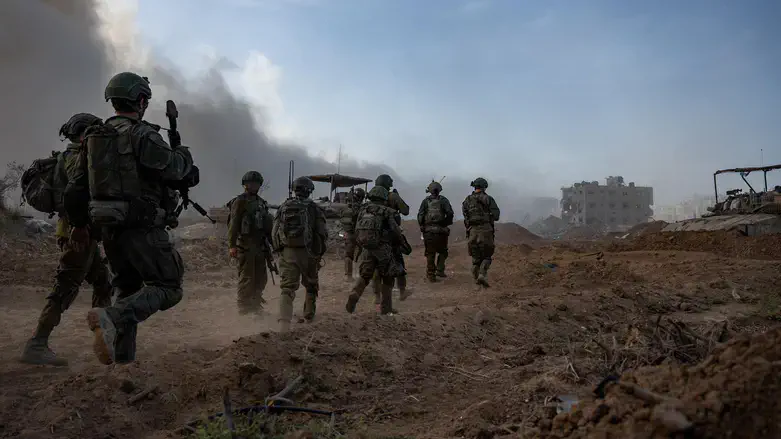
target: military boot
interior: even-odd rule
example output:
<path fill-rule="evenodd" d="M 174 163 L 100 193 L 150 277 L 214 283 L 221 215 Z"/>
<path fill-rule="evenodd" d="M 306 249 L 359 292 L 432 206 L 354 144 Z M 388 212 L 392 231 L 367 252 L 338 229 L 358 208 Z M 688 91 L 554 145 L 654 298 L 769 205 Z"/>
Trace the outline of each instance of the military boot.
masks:
<path fill-rule="evenodd" d="M 346 259 L 345 257 L 345 277 L 348 282 L 352 280 L 353 276 L 353 261 L 351 258 L 347 257 Z"/>
<path fill-rule="evenodd" d="M 487 273 L 489 268 L 491 264 L 491 260 L 483 260 L 479 268 L 479 272 L 477 280 L 477 283 L 482 286 L 487 288 L 491 286 L 487 283 Z"/>
<path fill-rule="evenodd" d="M 40 365 L 65 366 L 68 364 L 67 360 L 59 357 L 48 347 L 48 336 L 44 337 L 33 337 L 26 343 L 20 362 L 28 364 Z"/>
<path fill-rule="evenodd" d="M 407 275 L 401 275 L 396 278 L 397 285 L 399 289 L 400 295 L 400 300 L 403 301 L 411 295 L 413 294 L 413 290 L 407 287 Z"/>
<path fill-rule="evenodd" d="M 314 291 L 307 291 L 304 304 L 304 319 L 306 322 L 310 322 L 314 319 L 316 311 L 316 304 L 318 293 L 315 289 Z"/>
<path fill-rule="evenodd" d="M 446 278 L 447 276 L 445 270 L 445 262 L 447 258 L 447 255 L 439 253 L 437 257 L 436 268 L 436 275 L 437 277 Z"/>
<path fill-rule="evenodd" d="M 367 285 L 366 281 L 363 277 L 359 277 L 356 281 L 353 287 L 352 292 L 349 297 L 346 306 L 346 311 L 349 313 L 354 313 L 358 302 L 365 289 Z"/>
<path fill-rule="evenodd" d="M 279 328 L 279 332 L 285 332 L 289 331 L 293 313 L 294 302 L 293 298 L 292 293 L 284 290 L 280 296 L 279 307 L 279 316 L 278 320 Z"/>

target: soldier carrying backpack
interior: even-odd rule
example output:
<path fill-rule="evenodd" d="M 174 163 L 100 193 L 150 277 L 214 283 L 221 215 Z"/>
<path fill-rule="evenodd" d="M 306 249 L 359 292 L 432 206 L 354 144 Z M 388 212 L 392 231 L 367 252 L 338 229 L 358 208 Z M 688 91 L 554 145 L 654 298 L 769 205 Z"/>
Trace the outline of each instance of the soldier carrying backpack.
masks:
<path fill-rule="evenodd" d="M 392 291 L 394 279 L 401 274 L 403 269 L 394 255 L 393 242 L 401 242 L 403 234 L 401 229 L 394 219 L 395 209 L 386 206 L 389 191 L 381 186 L 375 186 L 368 192 L 369 203 L 363 206 L 359 211 L 355 228 L 356 242 L 362 249 L 360 257 L 359 276 L 354 285 L 345 308 L 349 313 L 353 313 L 360 298 L 375 272 L 381 280 L 381 315 L 393 315 L 392 300 Z"/>
<path fill-rule="evenodd" d="M 427 264 L 426 275 L 430 282 L 436 282 L 438 277 L 446 277 L 445 268 L 445 262 L 448 256 L 448 243 L 450 231 L 449 226 L 453 224 L 454 212 L 448 199 L 440 194 L 443 186 L 438 182 L 432 181 L 425 191 L 431 194 L 422 201 L 417 215 L 417 219 L 424 241 Z"/>
<path fill-rule="evenodd" d="M 315 317 L 319 285 L 318 273 L 321 259 L 326 250 L 327 234 L 325 212 L 309 197 L 314 190 L 314 183 L 308 177 L 299 177 L 292 182 L 292 189 L 295 195 L 281 204 L 275 215 L 272 234 L 274 250 L 282 254 L 279 261 L 281 294 L 279 309 L 279 328 L 282 333 L 289 330 L 293 312 L 293 305 L 297 289 L 302 283 L 306 290 L 303 320 L 310 323 Z"/>
<path fill-rule="evenodd" d="M 75 173 L 82 149 L 83 136 L 88 127 L 102 123 L 101 119 L 89 113 L 78 113 L 70 118 L 60 129 L 60 136 L 70 141 L 64 152 L 54 152 L 50 158 L 36 160 L 24 174 L 22 180 L 23 196 L 27 203 L 36 210 L 58 216 L 56 231 L 57 242 L 60 249 L 59 262 L 52 291 L 46 298 L 46 303 L 41 313 L 33 336 L 26 344 L 20 362 L 31 364 L 66 365 L 68 361 L 57 356 L 48 346 L 48 338 L 56 326 L 60 323 L 62 314 L 69 308 L 78 294 L 81 283 L 85 280 L 93 286 L 92 303 L 94 307 L 107 306 L 111 303 L 112 289 L 109 282 L 108 270 L 101 257 L 96 234 L 82 250 L 70 245 L 69 239 L 71 228 L 63 208 L 62 197 L 70 177 Z"/>
<path fill-rule="evenodd" d="M 470 183 L 474 190 L 462 203 L 462 210 L 468 241 L 468 252 L 472 259 L 472 276 L 477 284 L 484 287 L 489 287 L 487 280 L 487 274 L 491 264 L 495 248 L 495 234 L 494 223 L 500 219 L 500 210 L 494 198 L 486 193 L 488 182 L 483 177 L 479 177 Z"/>

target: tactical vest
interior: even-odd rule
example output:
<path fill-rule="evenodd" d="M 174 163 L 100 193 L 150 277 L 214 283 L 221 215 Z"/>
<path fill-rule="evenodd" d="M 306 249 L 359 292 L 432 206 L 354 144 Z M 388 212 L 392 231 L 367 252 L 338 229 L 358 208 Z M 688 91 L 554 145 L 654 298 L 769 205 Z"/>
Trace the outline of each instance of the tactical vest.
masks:
<path fill-rule="evenodd" d="M 240 233 L 242 235 L 262 235 L 267 226 L 266 223 L 266 219 L 268 215 L 267 204 L 265 201 L 258 196 L 253 196 L 247 195 L 246 198 L 245 211 L 242 218 Z"/>
<path fill-rule="evenodd" d="M 343 209 L 340 214 L 340 223 L 344 231 L 351 234 L 355 232 L 355 224 L 356 210 L 358 209 L 358 205 L 352 205 L 348 207 Z"/>
<path fill-rule="evenodd" d="M 133 129 L 140 122 L 129 118 L 110 119 L 103 124 L 91 126 L 85 133 L 85 146 L 91 202 L 89 208 L 91 221 L 97 226 L 164 226 L 168 215 L 165 210 L 143 200 L 142 178 L 139 171 L 138 159 L 133 137 Z M 168 195 L 161 186 L 161 193 L 156 194 L 158 203 Z"/>
<path fill-rule="evenodd" d="M 487 194 L 482 192 L 478 193 L 476 192 L 469 195 L 466 200 L 465 218 L 471 226 L 486 224 L 490 224 L 492 222 L 492 218 L 490 210 L 490 200 Z"/>

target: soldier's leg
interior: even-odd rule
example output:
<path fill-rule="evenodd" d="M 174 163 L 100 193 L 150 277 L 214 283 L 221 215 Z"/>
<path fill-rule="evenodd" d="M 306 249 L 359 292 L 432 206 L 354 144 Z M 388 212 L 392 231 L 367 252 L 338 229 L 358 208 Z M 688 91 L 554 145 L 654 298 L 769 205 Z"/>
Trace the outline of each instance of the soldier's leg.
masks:
<path fill-rule="evenodd" d="M 437 241 L 437 251 L 436 272 L 436 276 L 441 277 L 447 277 L 445 270 L 446 266 L 446 262 L 448 255 L 448 242 L 449 236 L 446 234 L 439 234 Z"/>
<path fill-rule="evenodd" d="M 377 261 L 378 271 L 382 278 L 382 298 L 380 314 L 385 315 L 392 315 L 398 312 L 393 307 L 392 293 L 394 278 L 398 280 L 403 269 L 398 260 L 398 255 L 390 251 L 383 252 L 379 251 L 377 257 Z"/>
<path fill-rule="evenodd" d="M 78 252 L 72 249 L 65 238 L 60 238 L 58 242 L 60 249 L 60 258 L 52 291 L 46 298 L 46 303 L 41 313 L 33 337 L 26 343 L 20 362 L 31 364 L 66 365 L 67 361 L 56 356 L 54 352 L 48 347 L 48 338 L 55 327 L 60 323 L 62 314 L 66 311 L 75 299 L 78 293 L 80 285 L 85 278 L 88 266 L 90 250 L 98 245 L 94 240 L 86 251 Z"/>
<path fill-rule="evenodd" d="M 375 271 L 372 278 L 372 291 L 375 297 L 375 302 L 374 300 L 375 305 L 379 307 L 381 300 L 382 280 L 378 273 Z"/>
<path fill-rule="evenodd" d="M 486 234 L 486 236 L 482 243 L 482 258 L 479 269 L 478 282 L 485 287 L 489 287 L 490 286 L 487 280 L 488 271 L 492 262 L 492 258 L 495 248 L 493 234 Z"/>
<path fill-rule="evenodd" d="M 478 280 L 480 266 L 483 260 L 481 252 L 481 248 L 477 238 L 477 232 L 473 230 L 470 234 L 468 245 L 468 252 L 472 260 L 472 266 L 471 271 L 474 281 L 477 282 Z"/>
<path fill-rule="evenodd" d="M 413 293 L 413 289 L 408 287 L 407 282 L 407 275 L 404 257 L 399 248 L 396 248 L 393 254 L 397 266 L 399 270 L 399 274 L 396 278 L 396 284 L 399 290 L 400 296 L 400 300 L 402 301 L 409 297 Z"/>
<path fill-rule="evenodd" d="M 263 294 L 268 282 L 268 275 L 266 261 L 266 253 L 263 251 L 259 251 L 255 260 L 255 266 L 254 273 L 255 271 L 254 281 L 255 299 L 258 305 L 257 311 L 263 310 L 263 306 L 266 302 L 263 296 Z"/>
<path fill-rule="evenodd" d="M 256 261 L 258 255 L 256 251 L 243 249 L 240 248 L 238 252 L 237 265 L 238 274 L 237 293 L 237 305 L 239 313 L 243 315 L 253 312 L 258 311 L 259 302 L 256 299 Z"/>
<path fill-rule="evenodd" d="M 104 308 L 93 308 L 88 314 L 88 324 L 95 334 L 95 349 L 100 361 L 110 365 L 111 360 L 118 362 L 128 362 L 134 360 L 136 325 L 144 321 L 156 312 L 166 310 L 181 302 L 184 265 L 180 255 L 173 245 L 167 232 L 163 229 L 132 229 L 123 231 L 110 238 L 111 244 L 103 243 L 113 269 L 117 270 L 114 280 L 117 286 L 120 282 L 128 285 L 118 288 L 122 291 L 130 291 L 133 285 L 140 279 L 143 286 L 136 292 L 119 300 L 112 306 Z"/>
<path fill-rule="evenodd" d="M 296 249 L 290 248 L 284 248 L 279 262 L 281 295 L 280 295 L 278 323 L 280 332 L 285 332 L 289 330 L 293 314 L 293 308 L 296 292 L 300 285 L 301 275 L 301 271 L 297 261 Z"/>
<path fill-rule="evenodd" d="M 108 307 L 111 303 L 113 292 L 110 282 L 108 269 L 101 257 L 99 247 L 96 243 L 93 250 L 85 280 L 93 287 L 92 303 L 92 307 Z"/>
<path fill-rule="evenodd" d="M 305 267 L 302 273 L 302 282 L 306 290 L 306 295 L 304 305 L 304 319 L 310 323 L 314 318 L 316 313 L 316 303 L 319 291 L 319 281 L 318 277 L 319 267 L 319 263 L 318 259 L 310 257 L 307 253 L 300 256 L 304 261 Z"/>
<path fill-rule="evenodd" d="M 353 259 L 355 255 L 355 244 L 353 236 L 345 233 L 345 255 L 344 262 L 345 268 L 345 277 L 348 281 L 353 279 Z"/>
<path fill-rule="evenodd" d="M 376 274 L 376 260 L 373 254 L 375 252 L 365 249 L 363 249 L 361 253 L 359 267 L 359 277 L 354 284 L 346 306 L 347 312 L 352 313 L 355 311 L 356 306 L 366 287 Z"/>
<path fill-rule="evenodd" d="M 424 237 L 424 254 L 426 258 L 426 271 L 427 279 L 431 282 L 436 282 L 436 249 L 434 236 L 431 234 L 425 234 Z"/>

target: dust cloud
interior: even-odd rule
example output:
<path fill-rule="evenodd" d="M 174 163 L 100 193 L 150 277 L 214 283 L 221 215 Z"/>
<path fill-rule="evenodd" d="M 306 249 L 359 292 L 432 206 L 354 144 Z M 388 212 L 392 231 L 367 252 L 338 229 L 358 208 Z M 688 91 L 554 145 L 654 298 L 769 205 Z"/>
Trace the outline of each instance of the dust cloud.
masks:
<path fill-rule="evenodd" d="M 111 107 L 102 99 L 105 83 L 112 74 L 125 69 L 114 67 L 112 46 L 101 38 L 96 0 L 5 0 L 0 18 L 0 76 L 4 89 L 5 112 L 0 120 L 0 162 L 17 161 L 27 163 L 63 146 L 57 142 L 56 132 L 63 123 L 75 112 L 92 112 L 104 118 L 110 115 Z M 187 84 L 179 73 L 157 61 L 132 69 L 149 77 L 155 94 L 147 119 L 165 126 L 166 122 L 162 109 L 163 99 L 170 98 L 177 102 L 180 115 L 179 126 L 184 144 L 190 146 L 201 171 L 201 183 L 192 193 L 193 198 L 205 206 L 223 204 L 240 190 L 240 176 L 250 168 L 262 172 L 270 186 L 263 196 L 273 202 L 282 200 L 287 194 L 288 162 L 294 159 L 297 175 L 334 172 L 336 166 L 320 158 L 310 156 L 303 147 L 271 140 L 256 122 L 249 102 L 233 94 L 216 68 L 205 73 L 197 87 Z M 494 184 L 489 190 L 508 212 L 519 211 L 517 216 L 502 219 L 521 221 L 521 211 L 531 204 L 532 198 L 516 195 L 524 189 Z M 381 173 L 394 175 L 394 171 L 381 165 L 358 163 L 349 159 L 341 164 L 341 173 L 372 178 Z M 469 182 L 477 176 L 451 177 L 444 183 L 445 191 L 459 213 L 461 199 L 470 192 Z M 399 190 L 415 211 L 425 194 L 426 178 L 407 183 L 394 176 Z M 325 195 L 328 189 L 319 185 L 316 195 Z M 446 170 L 433 170 L 441 174 Z"/>

